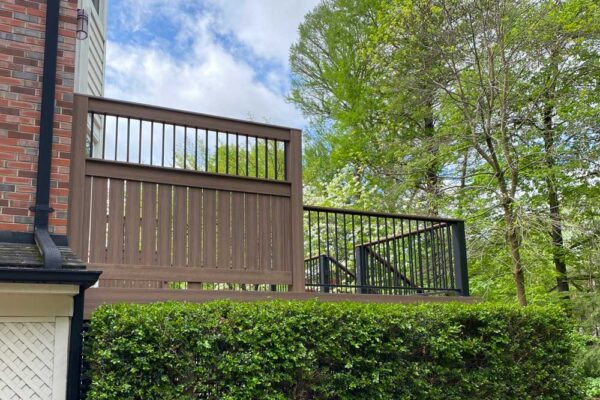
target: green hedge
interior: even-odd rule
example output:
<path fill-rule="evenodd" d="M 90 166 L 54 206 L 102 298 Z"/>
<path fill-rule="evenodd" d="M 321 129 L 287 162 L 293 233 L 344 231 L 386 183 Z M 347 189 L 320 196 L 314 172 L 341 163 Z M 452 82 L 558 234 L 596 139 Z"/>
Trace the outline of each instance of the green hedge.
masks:
<path fill-rule="evenodd" d="M 523 309 L 494 305 L 433 304 L 414 306 L 342 303 L 311 302 L 215 303 L 200 304 L 162 303 L 150 305 L 119 305 L 102 307 L 93 314 L 85 351 L 92 383 L 87 399 L 446 399 L 581 399 L 581 380 L 574 363 L 578 345 L 571 326 L 559 309 L 530 307 Z"/>

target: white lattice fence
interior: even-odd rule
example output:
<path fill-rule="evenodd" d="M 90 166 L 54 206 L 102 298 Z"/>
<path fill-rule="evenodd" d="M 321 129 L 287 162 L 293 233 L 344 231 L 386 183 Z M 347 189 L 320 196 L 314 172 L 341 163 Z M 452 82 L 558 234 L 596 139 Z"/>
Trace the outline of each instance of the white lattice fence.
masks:
<path fill-rule="evenodd" d="M 56 326 L 54 320 L 32 322 L 22 321 L 6 321 L 0 322 L 0 396 L 1 400 L 36 399 L 45 400 L 53 398 L 53 380 L 55 337 Z"/>

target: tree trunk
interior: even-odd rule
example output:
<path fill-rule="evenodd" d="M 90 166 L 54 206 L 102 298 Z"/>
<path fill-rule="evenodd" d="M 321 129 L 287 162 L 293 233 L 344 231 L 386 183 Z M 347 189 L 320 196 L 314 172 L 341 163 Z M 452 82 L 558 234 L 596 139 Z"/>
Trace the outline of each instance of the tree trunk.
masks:
<path fill-rule="evenodd" d="M 503 207 L 506 226 L 506 236 L 510 249 L 512 267 L 518 301 L 521 306 L 526 306 L 527 304 L 524 275 L 522 261 L 520 252 L 521 242 L 521 238 L 514 210 L 514 206 L 512 200 L 509 198 L 503 200 Z"/>
<path fill-rule="evenodd" d="M 547 103 L 544 107 L 544 131 L 543 135 L 545 154 L 545 161 L 548 171 L 545 178 L 548 194 L 548 202 L 550 213 L 551 227 L 550 234 L 552 242 L 552 247 L 553 261 L 557 275 L 557 291 L 564 293 L 564 298 L 568 299 L 569 286 L 567 276 L 567 266 L 565 260 L 565 250 L 562 229 L 562 221 L 560 209 L 560 202 L 554 170 L 556 167 L 554 133 L 552 118 L 553 112 L 553 107 Z"/>
<path fill-rule="evenodd" d="M 441 195 L 440 189 L 439 168 L 440 162 L 435 158 L 428 166 L 425 172 L 425 189 L 427 193 L 429 213 L 432 215 L 439 215 L 439 205 L 437 202 Z M 424 126 L 427 137 L 427 146 L 429 153 L 435 157 L 437 157 L 439 152 L 439 144 L 435 137 L 435 129 L 433 103 L 427 103 L 428 114 L 424 119 Z"/>

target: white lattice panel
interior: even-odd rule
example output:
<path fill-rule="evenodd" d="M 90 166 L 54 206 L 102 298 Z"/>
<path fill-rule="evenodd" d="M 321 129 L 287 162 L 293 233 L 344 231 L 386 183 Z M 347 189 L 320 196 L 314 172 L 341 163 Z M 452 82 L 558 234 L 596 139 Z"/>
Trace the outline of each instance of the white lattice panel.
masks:
<path fill-rule="evenodd" d="M 35 399 L 44 400 L 52 399 L 55 334 L 56 327 L 54 322 L 0 322 L 0 399 L 5 400 Z"/>

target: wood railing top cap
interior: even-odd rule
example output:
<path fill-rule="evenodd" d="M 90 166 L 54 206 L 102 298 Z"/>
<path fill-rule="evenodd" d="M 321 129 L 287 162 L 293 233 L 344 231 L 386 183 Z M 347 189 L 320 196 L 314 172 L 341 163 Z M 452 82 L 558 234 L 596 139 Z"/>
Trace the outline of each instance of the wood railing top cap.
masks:
<path fill-rule="evenodd" d="M 301 132 L 300 129 L 275 124 L 261 123 L 253 121 L 220 116 L 179 109 L 172 108 L 161 106 L 141 103 L 122 100 L 88 95 L 79 93 L 75 93 L 75 97 L 86 97 L 92 100 L 113 103 L 146 108 L 159 110 L 163 111 L 183 114 L 216 119 L 237 123 L 239 123 L 284 130 Z"/>

